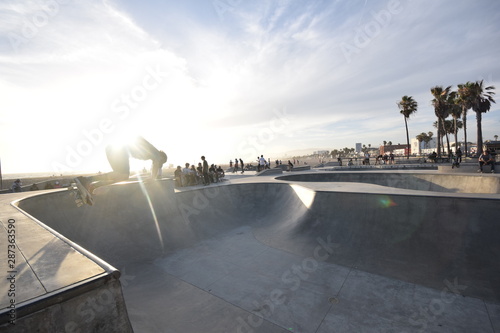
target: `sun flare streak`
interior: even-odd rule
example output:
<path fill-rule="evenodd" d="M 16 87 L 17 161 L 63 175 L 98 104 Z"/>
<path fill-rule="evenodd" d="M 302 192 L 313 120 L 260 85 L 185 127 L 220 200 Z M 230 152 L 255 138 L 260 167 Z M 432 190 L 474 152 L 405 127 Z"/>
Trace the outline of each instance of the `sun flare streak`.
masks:
<path fill-rule="evenodd" d="M 153 218 L 158 236 L 161 246 L 162 251 L 164 251 L 164 244 L 156 213 L 149 195 L 146 188 L 145 189 L 144 183 L 142 177 L 138 174 L 138 178 L 141 189 L 147 201 Z"/>

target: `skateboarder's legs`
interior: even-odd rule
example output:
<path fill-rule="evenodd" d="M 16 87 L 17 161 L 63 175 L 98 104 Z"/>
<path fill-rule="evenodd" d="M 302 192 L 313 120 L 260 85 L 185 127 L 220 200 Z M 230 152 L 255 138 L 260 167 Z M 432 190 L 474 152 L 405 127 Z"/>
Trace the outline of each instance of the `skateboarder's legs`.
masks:
<path fill-rule="evenodd" d="M 111 184 L 122 181 L 128 180 L 130 172 L 129 157 L 129 153 L 126 147 L 107 146 L 106 149 L 106 155 L 109 163 L 113 171 L 107 173 L 86 177 L 78 177 L 81 183 L 92 193 L 94 189 L 102 186 Z"/>
<path fill-rule="evenodd" d="M 127 147 L 106 146 L 106 155 L 109 163 L 113 171 L 104 175 L 108 176 L 101 180 L 108 180 L 117 182 L 127 180 L 130 174 L 129 153 Z"/>

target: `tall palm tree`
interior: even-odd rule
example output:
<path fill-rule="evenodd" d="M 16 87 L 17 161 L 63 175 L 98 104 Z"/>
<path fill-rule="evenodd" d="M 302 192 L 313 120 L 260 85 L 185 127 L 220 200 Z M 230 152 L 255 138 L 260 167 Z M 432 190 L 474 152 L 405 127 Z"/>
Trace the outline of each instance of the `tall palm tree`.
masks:
<path fill-rule="evenodd" d="M 437 144 L 438 156 L 441 157 L 441 137 L 444 132 L 443 128 L 444 120 L 448 115 L 448 107 L 447 102 L 448 98 L 451 88 L 451 86 L 444 88 L 441 86 L 436 86 L 431 89 L 431 93 L 435 99 L 431 100 L 435 110 L 435 113 L 438 119 L 437 134 L 438 132 L 437 140 Z"/>
<path fill-rule="evenodd" d="M 460 117 L 462 113 L 462 111 L 461 107 L 459 103 L 459 99 L 458 92 L 453 91 L 449 93 L 448 100 L 448 107 L 449 112 L 453 119 L 453 131 L 455 142 L 455 149 L 457 149 L 458 143 L 458 129 L 462 127 L 462 124 L 458 125 L 460 121 L 459 120 Z"/>
<path fill-rule="evenodd" d="M 406 96 L 406 95 L 402 97 L 402 99 L 397 104 L 400 110 L 400 112 L 404 117 L 406 130 L 407 142 L 407 153 L 408 151 L 407 159 L 409 159 L 410 151 L 409 133 L 408 130 L 407 119 L 409 119 L 410 115 L 414 114 L 417 110 L 418 104 L 413 98 L 412 96 Z"/>
<path fill-rule="evenodd" d="M 458 85 L 458 98 L 456 102 L 461 106 L 462 111 L 462 115 L 464 134 L 464 151 L 466 157 L 468 152 L 467 129 L 467 112 L 472 106 L 471 100 L 471 96 L 472 90 L 474 83 L 470 82 L 466 82 L 468 83 Z"/>
<path fill-rule="evenodd" d="M 478 154 L 482 154 L 483 150 L 482 125 L 482 113 L 488 112 L 491 107 L 491 103 L 496 103 L 492 96 L 496 93 L 493 90 L 496 88 L 493 86 L 484 87 L 483 80 L 474 82 L 471 97 L 471 103 L 472 109 L 476 112 L 477 126 L 477 144 Z"/>
<path fill-rule="evenodd" d="M 421 144 L 423 141 L 424 143 L 427 137 L 427 134 L 424 132 L 421 133 L 416 136 L 417 141 L 418 139 L 419 145 L 419 152 L 420 154 Z"/>

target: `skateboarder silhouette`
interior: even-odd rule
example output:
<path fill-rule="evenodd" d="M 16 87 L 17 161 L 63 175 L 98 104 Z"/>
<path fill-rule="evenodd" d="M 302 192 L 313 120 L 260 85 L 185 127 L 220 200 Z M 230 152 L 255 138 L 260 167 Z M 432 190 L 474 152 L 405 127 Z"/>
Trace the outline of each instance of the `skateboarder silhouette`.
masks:
<path fill-rule="evenodd" d="M 85 177 L 83 176 L 75 178 L 75 181 L 80 183 L 92 194 L 94 189 L 102 186 L 111 184 L 122 181 L 128 180 L 130 175 L 130 170 L 129 157 L 141 160 L 152 160 L 152 166 L 151 179 L 161 178 L 161 170 L 163 165 L 167 160 L 167 156 L 163 151 L 159 150 L 142 137 L 138 137 L 130 143 L 124 144 L 112 145 L 106 146 L 106 155 L 109 163 L 113 171 L 108 173 Z"/>

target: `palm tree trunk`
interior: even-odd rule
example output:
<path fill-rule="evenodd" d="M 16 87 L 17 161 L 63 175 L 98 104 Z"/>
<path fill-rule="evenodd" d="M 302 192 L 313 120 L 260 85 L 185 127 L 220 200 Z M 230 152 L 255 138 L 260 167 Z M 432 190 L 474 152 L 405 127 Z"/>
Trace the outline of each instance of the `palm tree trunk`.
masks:
<path fill-rule="evenodd" d="M 483 151 L 483 146 L 482 127 L 482 114 L 479 110 L 479 112 L 476 112 L 477 126 L 477 151 L 478 157 Z"/>
<path fill-rule="evenodd" d="M 410 149 L 409 137 L 409 133 L 407 124 L 407 120 L 406 116 L 404 117 L 405 121 L 406 132 L 407 140 L 407 159 L 409 159 Z"/>
<path fill-rule="evenodd" d="M 465 158 L 466 158 L 468 153 L 467 140 L 467 129 L 466 124 L 467 114 L 467 110 L 464 109 L 462 112 L 463 116 L 462 115 L 463 119 L 464 139 L 464 150 Z"/>
<path fill-rule="evenodd" d="M 441 117 L 438 117 L 438 121 L 437 136 L 437 153 L 438 157 L 441 157 L 441 124 Z"/>
<path fill-rule="evenodd" d="M 445 119 L 443 118 L 441 118 L 442 132 L 442 138 L 443 142 L 442 145 L 444 150 L 444 140 L 446 137 L 447 147 L 447 155 L 449 155 L 450 149 L 449 137 L 448 132 L 446 129 L 445 124 Z"/>
<path fill-rule="evenodd" d="M 451 150 L 450 149 L 449 135 L 447 132 L 445 133 L 447 144 L 447 151 L 449 157 L 449 155 Z"/>
<path fill-rule="evenodd" d="M 458 118 L 454 117 L 454 130 L 455 146 L 455 152 L 457 151 L 458 147 L 458 132 L 457 123 L 457 119 Z"/>

